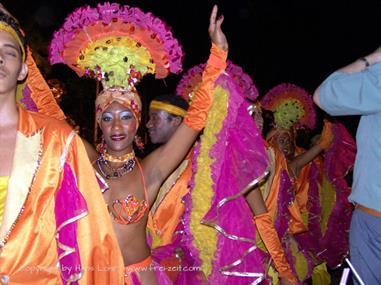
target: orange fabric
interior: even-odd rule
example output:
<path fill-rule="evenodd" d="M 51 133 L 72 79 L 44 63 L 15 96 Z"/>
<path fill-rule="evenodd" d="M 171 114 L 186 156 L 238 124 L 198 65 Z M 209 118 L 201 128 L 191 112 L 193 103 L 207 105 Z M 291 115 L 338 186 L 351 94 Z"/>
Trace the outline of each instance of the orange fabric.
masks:
<path fill-rule="evenodd" d="M 141 112 L 142 104 L 139 95 L 136 91 L 131 90 L 131 91 L 118 88 L 109 88 L 104 90 L 97 96 L 95 104 L 96 106 L 96 120 L 99 125 L 100 123 L 102 114 L 113 102 L 117 102 L 122 105 L 130 109 L 138 123 L 140 123 L 141 117 Z M 139 124 L 135 127 L 138 128 Z"/>
<path fill-rule="evenodd" d="M 38 109 L 38 112 L 60 120 L 64 120 L 65 116 L 63 112 L 57 103 L 50 88 L 41 74 L 33 58 L 32 52 L 28 46 L 27 53 L 27 57 L 28 75 L 26 83 L 29 88 L 31 92 L 31 96 Z"/>
<path fill-rule="evenodd" d="M 178 276 L 181 271 L 179 270 L 173 270 L 171 269 L 177 268 L 181 268 L 181 259 L 174 257 L 168 257 L 168 258 L 161 260 L 160 261 L 160 266 L 165 269 L 165 273 L 168 278 L 174 283 L 176 282 Z"/>
<path fill-rule="evenodd" d="M 303 216 L 308 215 L 307 202 L 308 204 L 309 181 L 309 177 L 310 163 L 309 165 L 304 166 L 300 173 L 298 178 L 294 179 L 295 199 L 294 203 L 289 206 L 288 209 L 292 217 L 292 219 L 289 225 L 289 229 L 291 233 L 295 234 L 307 231 L 308 229 L 308 221 L 303 220 Z"/>
<path fill-rule="evenodd" d="M 148 195 L 144 177 L 142 168 L 138 160 L 135 159 L 137 165 L 139 169 L 144 190 L 145 199 L 140 201 L 133 195 L 128 195 L 125 199 L 121 200 L 117 200 L 113 201 L 112 206 L 113 210 L 118 214 L 116 216 L 113 211 L 111 213 L 113 216 L 115 221 L 120 224 L 126 225 L 136 223 L 142 218 L 143 218 L 146 213 L 148 209 Z"/>
<path fill-rule="evenodd" d="M 306 209 L 308 196 L 308 179 L 302 179 L 303 183 L 298 186 L 300 182 L 296 181 L 292 187 L 294 187 L 295 195 L 295 201 L 287 207 L 291 216 L 291 220 L 289 224 L 289 231 L 293 233 L 297 233 L 304 232 L 308 229 L 303 221 L 300 204 L 302 205 L 302 209 Z M 276 162 L 275 169 L 275 173 L 271 182 L 271 188 L 267 197 L 265 201 L 266 207 L 273 221 L 275 220 L 277 213 L 278 209 L 277 205 L 281 182 L 281 174 L 280 176 L 282 170 L 287 170 L 287 162 L 282 153 L 274 147 L 275 160 Z M 300 175 L 303 176 L 308 172 L 305 167 Z"/>
<path fill-rule="evenodd" d="M 192 174 L 192 168 L 191 159 L 193 151 L 191 150 L 188 154 L 187 159 L 189 161 L 184 171 L 171 188 L 168 192 L 165 197 L 157 208 L 154 214 L 149 216 L 148 227 L 151 231 L 151 235 L 157 235 L 160 239 L 161 242 L 160 247 L 171 243 L 174 231 L 179 223 L 183 214 L 185 210 L 185 206 L 181 199 L 189 192 L 188 184 L 191 178 Z"/>
<path fill-rule="evenodd" d="M 293 284 L 298 284 L 296 277 L 293 274 L 285 256 L 285 254 L 278 236 L 274 226 L 273 222 L 269 213 L 265 213 L 254 217 L 254 221 L 260 235 L 267 249 L 271 256 L 277 270 L 280 278 L 285 278 Z"/>
<path fill-rule="evenodd" d="M 55 205 L 55 193 L 61 182 L 62 177 L 59 170 L 59 160 L 67 137 L 72 130 L 66 123 L 37 114 L 28 112 L 19 107 L 19 122 L 18 131 L 28 137 L 41 130 L 42 137 L 41 142 L 42 149 L 39 166 L 30 186 L 30 191 L 23 205 L 23 209 L 10 232 L 9 239 L 0 252 L 0 276 L 5 275 L 9 276 L 11 284 L 42 284 L 51 285 L 62 284 L 60 273 L 56 267 L 57 259 L 57 246 L 55 236 L 56 224 L 54 211 Z M 88 215 L 77 221 L 78 233 L 77 237 L 81 261 L 84 273 L 78 284 L 124 284 L 124 267 L 122 257 L 105 204 L 84 147 L 79 137 L 75 136 L 70 146 L 67 161 L 71 167 L 75 176 L 78 187 L 86 201 L 88 209 Z M 12 193 L 13 196 L 19 193 Z"/>
<path fill-rule="evenodd" d="M 267 183 L 271 183 L 271 188 L 265 201 L 266 207 L 273 221 L 275 220 L 277 213 L 277 202 L 280 185 L 280 175 L 282 168 L 282 157 L 280 153 L 274 149 L 275 159 L 275 173 L 273 177 L 273 180 Z"/>
<path fill-rule="evenodd" d="M 318 145 L 324 150 L 328 149 L 331 145 L 334 137 L 332 130 L 332 123 L 327 120 L 324 120 L 324 126 L 319 140 Z"/>
<path fill-rule="evenodd" d="M 202 75 L 202 81 L 200 87 L 197 91 L 188 110 L 188 112 L 184 119 L 184 123 L 189 127 L 197 131 L 199 131 L 204 128 L 209 110 L 212 104 L 212 95 L 214 88 L 215 82 L 218 77 L 225 68 L 226 64 L 227 52 L 221 49 L 217 45 L 212 44 L 211 53 L 204 71 Z"/>
<path fill-rule="evenodd" d="M 142 261 L 125 267 L 125 271 L 124 284 L 128 285 L 132 285 L 134 284 L 130 276 L 133 273 L 139 273 L 139 271 L 143 271 L 145 268 L 149 267 L 152 263 L 152 258 L 153 257 L 149 256 L 147 258 Z"/>

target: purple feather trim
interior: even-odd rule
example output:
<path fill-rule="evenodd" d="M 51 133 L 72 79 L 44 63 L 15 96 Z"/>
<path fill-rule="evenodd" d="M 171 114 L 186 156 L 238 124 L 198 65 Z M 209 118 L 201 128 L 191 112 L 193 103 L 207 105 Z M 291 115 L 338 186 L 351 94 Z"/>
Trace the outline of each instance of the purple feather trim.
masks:
<path fill-rule="evenodd" d="M 27 84 L 26 86 L 25 84 L 22 94 L 23 92 L 23 97 L 20 101 L 25 107 L 27 110 L 35 112 L 38 112 L 38 110 L 37 106 L 33 100 L 31 96 L 31 91 Z"/>

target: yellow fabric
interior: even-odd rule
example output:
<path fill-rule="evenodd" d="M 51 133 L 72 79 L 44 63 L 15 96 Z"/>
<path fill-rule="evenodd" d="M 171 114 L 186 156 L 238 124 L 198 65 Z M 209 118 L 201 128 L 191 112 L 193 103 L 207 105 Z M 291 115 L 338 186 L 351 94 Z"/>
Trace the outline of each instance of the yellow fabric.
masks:
<path fill-rule="evenodd" d="M 3 31 L 9 33 L 14 39 L 18 44 L 20 48 L 22 56 L 22 61 L 25 61 L 25 57 L 26 55 L 24 47 L 20 38 L 16 31 L 10 26 L 4 22 L 0 22 L 0 31 Z"/>
<path fill-rule="evenodd" d="M 28 161 L 28 156 L 31 156 L 30 165 L 38 165 L 30 172 L 34 174 L 26 186 L 26 181 L 16 170 L 25 168 L 21 159 L 14 160 L 13 168 L 9 179 L 7 201 L 16 201 L 21 210 L 14 214 L 7 217 L 13 218 L 5 243 L 0 252 L 0 276 L 8 275 L 12 284 L 44 284 L 51 285 L 62 284 L 60 273 L 56 266 L 58 258 L 57 253 L 57 243 L 55 238 L 56 224 L 54 211 L 55 207 L 55 191 L 59 188 L 62 178 L 59 168 L 60 158 L 67 138 L 72 129 L 67 124 L 41 115 L 28 112 L 19 107 L 19 117 L 18 136 L 16 141 L 15 156 L 23 157 L 23 161 Z M 77 221 L 78 231 L 77 237 L 81 262 L 84 273 L 78 284 L 124 284 L 124 268 L 123 261 L 107 210 L 85 150 L 80 138 L 75 136 L 68 150 L 67 162 L 70 166 L 76 179 L 77 185 L 86 201 L 89 214 Z M 33 153 L 18 142 L 22 139 L 25 143 L 31 141 Z M 4 211 L 9 213 L 14 209 L 14 205 L 6 203 Z M 22 189 L 22 197 L 18 190 Z"/>
<path fill-rule="evenodd" d="M 174 115 L 183 117 L 186 115 L 187 111 L 177 106 L 172 105 L 168 103 L 167 103 L 154 100 L 150 102 L 150 108 L 152 108 L 166 111 L 167 112 Z"/>
<path fill-rule="evenodd" d="M 319 188 L 319 197 L 321 208 L 321 219 L 320 223 L 322 232 L 323 237 L 324 236 L 328 226 L 328 221 L 331 213 L 336 204 L 336 192 L 333 185 L 330 182 L 328 178 L 324 175 L 323 179 L 322 184 Z"/>
<path fill-rule="evenodd" d="M 208 152 L 216 141 L 217 137 L 213 134 L 218 134 L 222 126 L 223 120 L 226 116 L 228 100 L 228 93 L 220 87 L 216 87 L 213 104 L 220 107 L 213 108 L 214 112 L 213 111 L 209 113 L 203 136 L 201 138 L 201 146 L 199 155 L 197 159 L 197 172 L 195 176 L 195 185 L 192 191 L 192 208 L 190 224 L 190 228 L 192 235 L 194 238 L 194 243 L 200 253 L 200 258 L 202 261 L 201 269 L 207 277 L 210 275 L 212 268 L 212 262 L 216 248 L 217 240 L 216 230 L 214 228 L 201 224 L 202 220 L 209 208 L 214 195 L 213 190 L 213 181 L 211 175 L 211 166 L 214 161 L 210 157 Z M 211 126 L 212 123 L 216 125 Z"/>
<path fill-rule="evenodd" d="M 271 278 L 272 282 L 274 285 L 278 285 L 279 283 L 278 273 L 276 271 L 272 266 L 270 266 L 267 273 Z"/>
<path fill-rule="evenodd" d="M 254 221 L 258 231 L 267 249 L 270 254 L 275 265 L 275 267 L 278 272 L 279 276 L 285 278 L 293 284 L 297 284 L 297 281 L 291 270 L 291 268 L 286 258 L 285 253 L 274 226 L 273 222 L 269 213 L 263 213 L 265 214 L 258 215 L 254 217 Z"/>
<path fill-rule="evenodd" d="M 297 276 L 298 280 L 304 280 L 307 278 L 308 270 L 308 264 L 306 258 L 303 254 L 298 246 L 297 242 L 292 238 L 290 240 L 290 247 L 294 262 L 294 266 Z"/>
<path fill-rule="evenodd" d="M 322 263 L 322 264 L 315 266 L 313 270 L 312 277 L 312 284 L 315 285 L 327 285 L 331 284 L 331 277 L 327 270 L 326 263 Z"/>
<path fill-rule="evenodd" d="M 184 119 L 184 123 L 189 127 L 195 130 L 199 131 L 203 129 L 205 125 L 207 119 L 208 113 L 212 105 L 212 99 L 213 97 L 211 93 L 214 88 L 215 82 L 218 77 L 225 68 L 226 64 L 227 52 L 221 49 L 217 46 L 212 43 L 211 53 L 204 71 L 202 77 L 202 82 L 194 97 L 192 98 L 192 102 Z"/>
<path fill-rule="evenodd" d="M 3 212 L 5 203 L 6 196 L 8 183 L 9 177 L 7 176 L 0 176 L 0 224 L 1 226 L 3 216 Z"/>

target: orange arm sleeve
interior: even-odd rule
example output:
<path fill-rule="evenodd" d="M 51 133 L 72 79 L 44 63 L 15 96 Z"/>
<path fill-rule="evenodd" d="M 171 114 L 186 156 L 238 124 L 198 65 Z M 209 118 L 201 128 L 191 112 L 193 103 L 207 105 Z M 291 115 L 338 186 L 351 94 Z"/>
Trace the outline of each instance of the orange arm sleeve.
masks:
<path fill-rule="evenodd" d="M 332 123 L 327 120 L 324 120 L 324 126 L 318 144 L 323 150 L 325 150 L 329 149 L 332 143 L 334 136 L 332 130 Z"/>
<path fill-rule="evenodd" d="M 212 104 L 212 96 L 214 89 L 214 85 L 216 80 L 223 70 L 225 69 L 226 65 L 227 52 L 219 48 L 219 47 L 212 43 L 211 52 L 207 63 L 202 76 L 202 81 L 200 87 L 197 91 L 194 97 L 187 113 L 184 119 L 184 123 L 189 127 L 197 131 L 199 131 L 204 128 L 209 110 Z"/>
<path fill-rule="evenodd" d="M 285 278 L 293 284 L 298 284 L 296 279 L 291 270 L 290 266 L 287 261 L 280 241 L 277 233 L 275 230 L 272 219 L 268 213 L 264 213 L 254 217 L 254 221 L 256 225 L 258 231 L 266 247 L 272 258 L 280 278 Z"/>

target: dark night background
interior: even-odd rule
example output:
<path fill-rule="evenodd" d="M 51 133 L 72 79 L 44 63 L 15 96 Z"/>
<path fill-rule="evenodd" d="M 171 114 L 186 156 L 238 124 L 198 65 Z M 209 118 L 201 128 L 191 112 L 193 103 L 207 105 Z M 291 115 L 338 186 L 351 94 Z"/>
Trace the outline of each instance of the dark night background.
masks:
<path fill-rule="evenodd" d="M 183 66 L 185 70 L 207 60 L 210 44 L 207 32 L 210 11 L 214 3 L 219 4 L 219 14 L 224 14 L 225 18 L 223 28 L 229 40 L 229 58 L 252 77 L 261 95 L 277 84 L 284 82 L 294 83 L 304 88 L 311 93 L 334 70 L 353 61 L 357 58 L 373 51 L 380 45 L 381 0 L 360 0 L 356 1 L 334 0 L 330 1 L 266 0 L 226 0 L 222 1 L 200 0 L 182 1 L 136 0 L 134 1 L 114 1 L 123 4 L 140 7 L 145 12 L 149 11 L 166 22 L 172 29 L 174 35 L 182 45 L 185 55 Z M 29 41 L 38 63 L 46 78 L 57 78 L 66 84 L 68 93 L 61 105 L 65 112 L 81 125 L 84 136 L 90 138 L 93 124 L 93 103 L 96 86 L 92 80 L 79 78 L 67 68 L 61 65 L 50 67 L 47 62 L 47 45 L 51 38 L 53 31 L 60 28 L 67 14 L 76 8 L 88 4 L 94 7 L 99 1 L 70 0 L 58 1 L 36 0 L 32 1 L 6 0 L 3 4 L 20 22 L 29 37 Z M 155 80 L 151 77 L 145 78 L 138 87 L 146 106 L 149 99 L 158 94 L 174 89 L 181 76 L 171 75 L 166 80 Z M 345 117 L 340 119 L 354 134 L 357 124 L 357 117 Z"/>
<path fill-rule="evenodd" d="M 146 12 L 151 12 L 172 27 L 172 31 L 183 47 L 185 54 L 183 66 L 185 71 L 195 65 L 206 61 L 209 53 L 210 43 L 207 31 L 210 12 L 214 3 L 219 4 L 219 14 L 224 14 L 225 18 L 223 29 L 229 41 L 229 58 L 251 76 L 261 95 L 265 94 L 269 89 L 283 82 L 293 83 L 302 87 L 312 94 L 316 87 L 333 71 L 373 51 L 380 45 L 381 11 L 381 0 L 359 0 L 355 1 L 341 0 L 322 1 L 278 0 L 171 0 L 133 0 L 116 2 L 139 7 Z M 81 135 L 91 141 L 94 122 L 94 114 L 93 109 L 96 86 L 93 80 L 77 77 L 70 69 L 63 65 L 50 67 L 47 61 L 47 47 L 53 32 L 61 27 L 67 14 L 76 8 L 87 4 L 94 6 L 100 1 L 68 0 L 55 1 L 41 0 L 5 0 L 3 4 L 19 21 L 26 32 L 37 62 L 46 78 L 59 78 L 66 86 L 68 95 L 64 97 L 61 106 L 67 115 L 71 116 L 81 127 Z M 157 80 L 148 76 L 137 86 L 145 107 L 143 114 L 147 112 L 148 101 L 154 96 L 174 89 L 182 75 L 170 75 L 166 80 Z M 340 119 L 354 136 L 357 127 L 358 117 L 340 117 Z"/>

